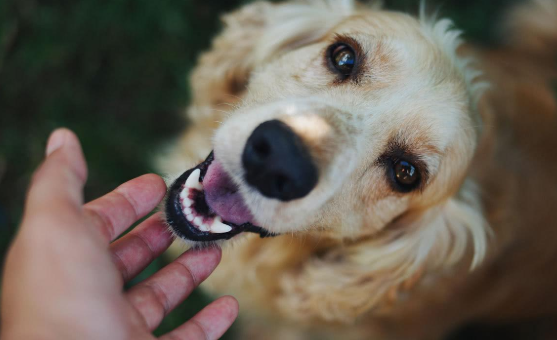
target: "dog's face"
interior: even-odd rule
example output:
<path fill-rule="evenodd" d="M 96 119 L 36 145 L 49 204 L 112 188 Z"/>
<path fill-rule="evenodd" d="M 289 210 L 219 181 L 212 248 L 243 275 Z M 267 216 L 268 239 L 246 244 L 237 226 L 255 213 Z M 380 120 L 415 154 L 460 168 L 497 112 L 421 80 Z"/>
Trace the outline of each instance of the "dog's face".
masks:
<path fill-rule="evenodd" d="M 168 220 L 179 237 L 201 242 L 228 239 L 243 231 L 253 231 L 263 234 L 316 233 L 337 239 L 353 239 L 372 235 L 408 216 L 416 216 L 444 202 L 458 191 L 464 179 L 476 145 L 479 123 L 471 104 L 470 86 L 463 61 L 456 58 L 457 34 L 448 30 L 447 23 L 425 24 L 409 16 L 387 12 L 362 10 L 337 22 L 318 38 L 308 42 L 294 43 L 259 60 L 251 73 L 246 92 L 240 104 L 214 135 L 214 152 L 208 160 L 183 174 L 172 187 L 167 205 Z"/>

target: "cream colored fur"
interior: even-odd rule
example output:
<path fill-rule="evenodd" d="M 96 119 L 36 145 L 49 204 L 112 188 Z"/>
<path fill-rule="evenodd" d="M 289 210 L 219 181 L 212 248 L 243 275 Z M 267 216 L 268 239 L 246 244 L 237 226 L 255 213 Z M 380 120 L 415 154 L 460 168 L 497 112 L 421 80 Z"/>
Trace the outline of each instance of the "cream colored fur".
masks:
<path fill-rule="evenodd" d="M 187 113 L 194 124 L 159 162 L 160 168 L 175 176 L 197 164 L 212 150 L 237 184 L 259 225 L 282 235 L 265 241 L 253 235 L 242 235 L 224 244 L 223 262 L 205 287 L 217 293 L 231 293 L 238 296 L 245 320 L 244 335 L 267 340 L 269 331 L 277 338 L 348 338 L 409 339 L 435 339 L 468 320 L 530 316 L 556 311 L 556 304 L 533 292 L 557 281 L 557 275 L 531 271 L 557 261 L 556 251 L 537 258 L 530 252 L 557 246 L 557 238 L 545 232 L 555 226 L 550 205 L 557 206 L 557 181 L 551 175 L 557 164 L 549 155 L 557 140 L 550 131 L 556 124 L 557 106 L 546 83 L 555 77 L 555 66 L 549 62 L 557 49 L 557 1 L 536 0 L 508 15 L 509 47 L 501 53 L 480 52 L 464 45 L 450 21 L 421 14 L 419 18 L 382 10 L 376 5 L 361 5 L 349 0 L 312 0 L 272 4 L 258 1 L 224 17 L 226 27 L 192 75 L 193 102 Z M 256 126 L 270 119 L 281 119 L 302 137 L 319 167 L 320 177 L 317 187 L 305 198 L 286 203 L 264 198 L 244 182 L 240 156 L 246 141 Z M 407 194 L 394 193 L 385 179 L 385 172 L 376 162 L 393 141 L 404 144 L 428 166 L 427 182 L 421 190 Z M 324 62 L 324 50 L 342 35 L 358 41 L 366 55 L 365 72 L 357 82 L 337 83 Z M 500 65 L 524 66 L 529 72 L 511 74 Z M 540 277 L 528 283 L 519 282 L 526 274 Z M 534 150 L 523 136 L 531 137 L 535 130 Z M 554 42 L 553 48 L 544 49 L 539 42 Z M 549 304 L 543 308 L 531 308 L 541 301 Z M 541 14 L 540 22 L 529 18 L 536 13 Z"/>

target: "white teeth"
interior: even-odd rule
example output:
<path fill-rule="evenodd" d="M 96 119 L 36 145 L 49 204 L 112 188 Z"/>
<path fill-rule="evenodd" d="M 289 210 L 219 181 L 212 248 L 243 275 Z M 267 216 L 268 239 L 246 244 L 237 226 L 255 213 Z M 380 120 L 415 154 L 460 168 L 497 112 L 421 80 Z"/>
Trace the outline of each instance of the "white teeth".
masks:
<path fill-rule="evenodd" d="M 186 181 L 185 186 L 188 188 L 193 188 L 198 190 L 202 190 L 203 188 L 202 184 L 199 182 L 200 174 L 200 169 L 195 169 L 190 175 Z"/>
<path fill-rule="evenodd" d="M 186 215 L 186 219 L 196 226 L 199 230 L 204 232 L 219 233 L 225 233 L 229 232 L 233 229 L 222 222 L 222 218 L 220 216 L 216 216 L 213 221 L 211 225 L 203 223 L 203 218 L 200 216 L 195 217 L 193 214 L 193 210 L 187 207 L 185 211 Z"/>
<path fill-rule="evenodd" d="M 218 233 L 220 234 L 229 232 L 233 229 L 231 227 L 223 223 L 222 219 L 219 215 L 215 217 L 211 225 L 203 223 L 203 218 L 200 216 L 194 216 L 194 210 L 192 207 L 194 201 L 188 197 L 190 192 L 190 189 L 203 190 L 203 185 L 199 182 L 200 174 L 200 169 L 195 169 L 190 175 L 186 181 L 184 190 L 180 194 L 183 204 L 183 211 L 186 216 L 186 219 L 197 227 L 201 231 L 205 232 Z"/>
<path fill-rule="evenodd" d="M 233 229 L 229 226 L 223 223 L 215 218 L 214 222 L 213 223 L 210 228 L 212 233 L 226 233 L 232 230 Z"/>
<path fill-rule="evenodd" d="M 200 227 L 203 223 L 203 221 L 201 217 L 195 217 L 194 221 L 193 222 L 196 226 Z"/>

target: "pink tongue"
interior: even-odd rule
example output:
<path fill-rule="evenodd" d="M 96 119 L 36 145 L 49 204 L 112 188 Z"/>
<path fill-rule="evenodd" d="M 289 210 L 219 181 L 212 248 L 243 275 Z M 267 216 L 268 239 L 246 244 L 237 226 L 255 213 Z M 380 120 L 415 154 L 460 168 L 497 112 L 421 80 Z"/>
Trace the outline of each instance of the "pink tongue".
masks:
<path fill-rule="evenodd" d="M 237 191 L 237 187 L 218 161 L 216 160 L 211 163 L 203 180 L 203 185 L 206 202 L 210 208 L 226 222 L 230 222 L 234 224 L 240 225 L 247 222 L 252 222 L 253 216 L 248 208 L 245 204 L 241 194 Z"/>

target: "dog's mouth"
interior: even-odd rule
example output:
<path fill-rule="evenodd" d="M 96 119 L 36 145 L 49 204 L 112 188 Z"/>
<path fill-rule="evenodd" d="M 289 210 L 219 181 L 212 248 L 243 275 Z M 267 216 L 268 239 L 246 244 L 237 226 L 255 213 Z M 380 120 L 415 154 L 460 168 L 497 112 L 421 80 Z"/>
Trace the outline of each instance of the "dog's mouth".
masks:
<path fill-rule="evenodd" d="M 219 162 L 214 159 L 212 152 L 205 161 L 181 175 L 170 187 L 165 208 L 168 223 L 178 237 L 198 242 L 224 240 L 229 239 L 243 232 L 250 232 L 257 233 L 262 237 L 275 236 L 263 228 L 254 225 L 254 217 L 245 203 L 237 187 Z"/>

